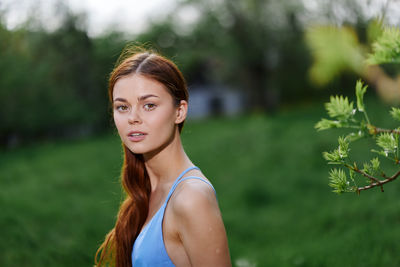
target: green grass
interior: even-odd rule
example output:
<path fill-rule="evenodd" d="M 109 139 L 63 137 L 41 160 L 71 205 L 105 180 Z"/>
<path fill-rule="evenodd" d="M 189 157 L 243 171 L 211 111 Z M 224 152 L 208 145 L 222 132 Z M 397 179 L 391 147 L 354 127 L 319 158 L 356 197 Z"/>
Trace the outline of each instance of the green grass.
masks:
<path fill-rule="evenodd" d="M 400 266 L 399 250 L 400 222 L 399 180 L 387 185 L 383 194 L 378 189 L 362 192 L 360 196 L 353 194 L 335 195 L 328 186 L 328 172 L 330 168 L 322 158 L 321 152 L 335 148 L 338 132 L 316 132 L 312 127 L 324 114 L 321 104 L 317 106 L 305 106 L 287 110 L 273 116 L 251 115 L 234 118 L 221 118 L 187 123 L 184 128 L 183 141 L 187 152 L 195 164 L 199 166 L 215 186 L 227 230 L 233 263 L 243 266 L 254 264 L 258 266 Z M 0 266 L 92 266 L 93 256 L 107 231 L 113 226 L 120 198 L 119 172 L 122 159 L 118 137 L 113 134 L 75 142 L 40 144 L 0 154 Z M 391 125 L 387 108 L 370 101 L 370 118 L 380 126 Z M 359 158 L 365 157 L 363 150 L 368 142 L 360 142 L 352 152 Z"/>

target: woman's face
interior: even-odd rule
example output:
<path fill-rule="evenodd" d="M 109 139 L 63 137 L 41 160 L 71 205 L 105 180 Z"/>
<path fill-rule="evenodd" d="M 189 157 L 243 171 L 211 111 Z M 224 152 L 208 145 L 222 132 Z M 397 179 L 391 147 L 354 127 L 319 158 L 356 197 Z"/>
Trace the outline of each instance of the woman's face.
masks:
<path fill-rule="evenodd" d="M 161 150 L 172 142 L 176 134 L 178 134 L 177 125 L 185 119 L 187 105 L 186 101 L 182 101 L 179 107 L 175 107 L 173 98 L 162 84 L 156 81 L 139 74 L 133 74 L 118 79 L 114 86 L 113 93 L 113 118 L 122 141 L 133 153 L 140 154 L 150 153 Z M 184 111 L 182 115 L 182 107 Z"/>

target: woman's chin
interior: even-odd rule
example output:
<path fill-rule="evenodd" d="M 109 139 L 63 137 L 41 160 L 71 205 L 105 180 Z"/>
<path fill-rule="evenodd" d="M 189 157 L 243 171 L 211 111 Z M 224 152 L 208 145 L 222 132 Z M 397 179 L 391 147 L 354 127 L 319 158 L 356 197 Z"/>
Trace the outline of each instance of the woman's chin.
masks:
<path fill-rule="evenodd" d="M 168 141 L 162 143 L 160 142 L 154 143 L 156 142 L 145 142 L 147 143 L 141 142 L 134 142 L 123 140 L 125 141 L 124 143 L 125 145 L 132 153 L 137 154 L 141 154 L 146 158 L 151 158 L 162 151 L 168 146 L 171 144 L 172 140 L 168 140 Z"/>
<path fill-rule="evenodd" d="M 147 147 L 143 147 L 136 145 L 134 146 L 130 145 L 125 146 L 133 153 L 136 154 L 141 154 L 145 155 L 148 154 L 152 154 L 158 149 L 152 149 Z"/>
<path fill-rule="evenodd" d="M 145 154 L 149 152 L 148 150 L 140 149 L 136 148 L 132 148 L 128 147 L 128 148 L 132 153 L 137 154 Z"/>

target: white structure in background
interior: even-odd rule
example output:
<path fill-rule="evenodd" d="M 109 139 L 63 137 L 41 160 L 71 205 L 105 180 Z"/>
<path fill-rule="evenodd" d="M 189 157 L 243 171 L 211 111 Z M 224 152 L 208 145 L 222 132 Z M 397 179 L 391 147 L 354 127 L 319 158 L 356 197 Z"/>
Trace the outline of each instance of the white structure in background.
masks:
<path fill-rule="evenodd" d="M 239 114 L 244 108 L 244 98 L 243 94 L 237 91 L 227 87 L 214 85 L 194 85 L 189 87 L 189 105 L 188 118 L 191 119 L 203 118 L 211 116 L 216 116 L 220 115 L 227 116 L 231 116 Z"/>

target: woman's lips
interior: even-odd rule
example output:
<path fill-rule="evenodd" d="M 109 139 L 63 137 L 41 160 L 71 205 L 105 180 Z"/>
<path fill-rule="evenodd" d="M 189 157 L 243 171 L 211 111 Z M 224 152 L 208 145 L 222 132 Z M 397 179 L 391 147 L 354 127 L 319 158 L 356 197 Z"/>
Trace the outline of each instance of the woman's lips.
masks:
<path fill-rule="evenodd" d="M 141 141 L 145 138 L 147 134 L 142 132 L 137 131 L 133 131 L 128 134 L 128 139 L 133 142 L 137 142 Z"/>

